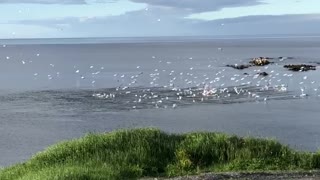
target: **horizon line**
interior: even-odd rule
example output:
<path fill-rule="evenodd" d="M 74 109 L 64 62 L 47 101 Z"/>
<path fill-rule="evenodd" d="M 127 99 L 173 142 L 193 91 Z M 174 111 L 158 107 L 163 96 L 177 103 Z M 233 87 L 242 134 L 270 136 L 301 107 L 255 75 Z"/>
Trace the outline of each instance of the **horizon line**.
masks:
<path fill-rule="evenodd" d="M 318 34 L 268 34 L 254 35 L 250 34 L 242 35 L 200 35 L 174 36 L 176 35 L 170 36 L 112 36 L 104 36 L 106 37 L 102 36 L 75 37 L 40 37 L 34 38 L 30 37 L 22 38 L 0 38 L 0 42 L 2 40 L 35 40 L 56 39 L 122 39 L 120 38 L 126 39 L 133 38 L 131 39 L 148 38 L 205 38 L 220 39 L 220 38 L 224 39 L 228 39 L 229 36 L 231 39 L 236 37 L 236 39 L 241 39 L 241 37 L 248 38 L 276 38 L 284 38 L 313 37 L 320 37 L 320 33 Z"/>

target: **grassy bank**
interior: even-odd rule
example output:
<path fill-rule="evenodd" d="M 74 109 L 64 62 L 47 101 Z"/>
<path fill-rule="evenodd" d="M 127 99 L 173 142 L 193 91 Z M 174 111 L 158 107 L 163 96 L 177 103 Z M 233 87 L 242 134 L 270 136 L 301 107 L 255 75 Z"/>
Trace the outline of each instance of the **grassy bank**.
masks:
<path fill-rule="evenodd" d="M 80 139 L 63 142 L 53 146 L 49 147 L 46 151 L 38 153 L 27 162 L 4 169 L 0 171 L 0 180 L 12 179 L 32 180 L 59 179 L 75 179 L 79 180 L 90 179 L 133 179 L 141 177 L 166 176 L 176 176 L 190 174 L 195 174 L 203 172 L 240 171 L 283 170 L 308 170 L 320 168 L 320 153 L 297 152 L 275 141 L 250 138 L 243 138 L 217 133 L 210 133 L 202 132 L 177 135 L 173 134 L 168 134 L 156 129 L 136 129 L 132 130 L 125 130 L 102 134 L 90 134 Z"/>

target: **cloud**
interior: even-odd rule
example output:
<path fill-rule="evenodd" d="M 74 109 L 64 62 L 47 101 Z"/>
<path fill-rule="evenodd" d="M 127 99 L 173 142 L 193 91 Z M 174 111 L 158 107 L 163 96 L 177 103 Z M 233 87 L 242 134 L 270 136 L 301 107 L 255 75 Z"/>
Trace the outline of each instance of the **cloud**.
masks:
<path fill-rule="evenodd" d="M 258 0 L 202 0 L 201 2 L 194 0 L 175 1 L 163 0 L 130 0 L 141 3 L 148 3 L 147 9 L 126 12 L 120 15 L 105 16 L 97 15 L 99 16 L 69 17 L 59 18 L 23 20 L 15 21 L 7 21 L 3 24 L 16 24 L 36 27 L 40 26 L 52 29 L 55 33 L 51 33 L 52 36 L 75 37 L 99 37 L 150 36 L 196 36 L 233 35 L 248 35 L 253 34 L 257 35 L 270 34 L 295 34 L 318 33 L 316 29 L 320 29 L 320 14 L 281 15 L 275 16 L 270 15 L 264 16 L 250 16 L 215 20 L 209 21 L 185 18 L 191 13 L 217 10 L 224 7 L 241 6 L 248 6 L 262 3 Z M 94 2 L 99 3 L 108 2 L 104 0 L 78 1 L 74 0 L 72 1 L 63 1 L 70 3 L 79 3 L 84 2 L 89 3 Z"/>
<path fill-rule="evenodd" d="M 76 36 L 98 36 L 102 37 L 113 36 L 153 36 L 160 35 L 158 36 L 185 35 L 196 35 L 194 30 L 192 29 L 193 21 L 180 18 L 182 12 L 175 11 L 174 13 L 168 9 L 164 8 L 152 8 L 152 10 L 141 10 L 129 12 L 117 16 L 93 17 L 72 17 L 48 19 L 32 20 L 28 20 L 10 21 L 5 23 L 12 24 L 38 25 L 42 26 L 49 27 L 63 32 L 73 37 Z"/>
<path fill-rule="evenodd" d="M 213 11 L 217 11 L 223 8 L 232 7 L 251 6 L 260 4 L 264 3 L 260 0 L 132 0 L 130 1 L 141 3 L 145 3 L 152 6 L 158 6 L 171 8 L 182 9 L 192 12 L 202 12 Z"/>
<path fill-rule="evenodd" d="M 319 34 L 320 24 L 320 14 L 307 14 L 293 15 L 287 14 L 289 15 L 270 15 L 250 16 L 234 18 L 223 19 L 208 21 L 203 21 L 198 23 L 198 28 L 201 29 L 203 34 L 210 35 L 252 35 L 293 34 Z"/>
<path fill-rule="evenodd" d="M 202 1 L 196 0 L 129 0 L 137 3 L 144 3 L 150 6 L 166 7 L 167 8 L 182 9 L 186 11 L 193 12 L 199 12 L 216 11 L 228 7 L 232 7 L 249 6 L 261 4 L 263 0 L 200 0 Z M 0 0 L 0 3 L 4 3 L 11 4 L 19 3 L 42 4 L 79 4 L 102 3 L 109 3 L 116 2 L 122 0 Z"/>
<path fill-rule="evenodd" d="M 0 3 L 11 4 L 21 3 L 32 4 L 80 4 L 97 3 L 108 3 L 117 1 L 115 0 L 0 0 Z"/>
<path fill-rule="evenodd" d="M 30 25 L 40 25 L 49 28 L 55 29 L 66 36 L 75 37 L 108 37 L 141 36 L 200 36 L 231 35 L 249 35 L 282 34 L 318 34 L 318 29 L 320 29 L 320 14 L 283 15 L 273 16 L 253 16 L 234 18 L 206 21 L 181 18 L 185 11 L 174 11 L 166 8 L 152 7 L 152 10 L 142 10 L 130 12 L 116 16 L 94 17 L 71 17 L 56 19 L 30 20 L 11 22 L 9 23 L 14 23 Z"/>
<path fill-rule="evenodd" d="M 234 24 L 263 22 L 267 23 L 284 23 L 282 22 L 289 23 L 299 22 L 318 21 L 316 20 L 320 21 L 320 14 L 288 14 L 286 15 L 258 15 L 246 16 L 234 18 L 218 19 L 220 20 L 207 21 L 212 23 L 213 22 L 219 24 Z"/>

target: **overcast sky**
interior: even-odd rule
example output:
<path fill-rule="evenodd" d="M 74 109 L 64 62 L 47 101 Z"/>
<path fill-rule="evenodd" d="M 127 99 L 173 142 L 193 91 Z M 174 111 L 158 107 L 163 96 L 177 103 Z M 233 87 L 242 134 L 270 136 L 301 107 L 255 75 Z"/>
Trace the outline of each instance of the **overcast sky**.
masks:
<path fill-rule="evenodd" d="M 297 34 L 304 35 L 320 33 L 320 0 L 0 0 L 0 38 L 44 38 L 67 37 L 125 37 L 148 36 L 204 36 L 227 35 L 255 35 L 278 34 Z"/>

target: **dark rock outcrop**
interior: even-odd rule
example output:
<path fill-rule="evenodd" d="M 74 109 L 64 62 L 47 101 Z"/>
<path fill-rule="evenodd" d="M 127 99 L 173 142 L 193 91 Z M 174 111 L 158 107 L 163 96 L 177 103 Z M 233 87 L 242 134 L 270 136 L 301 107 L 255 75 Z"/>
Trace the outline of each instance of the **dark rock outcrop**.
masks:
<path fill-rule="evenodd" d="M 316 70 L 316 66 L 312 65 L 301 64 L 299 65 L 293 65 L 289 64 L 291 65 L 286 65 L 283 67 L 289 69 L 287 70 L 296 71 L 303 71 Z"/>
<path fill-rule="evenodd" d="M 253 60 L 248 63 L 250 63 L 256 66 L 264 66 L 272 63 L 274 62 L 268 61 L 273 58 L 265 57 L 260 57 L 258 58 L 253 58 Z"/>
<path fill-rule="evenodd" d="M 227 65 L 227 67 L 232 67 L 232 68 L 241 70 L 244 69 L 251 67 L 251 65 L 238 65 L 234 64 L 236 65 Z"/>
<path fill-rule="evenodd" d="M 269 74 L 265 72 L 257 73 L 261 76 L 268 76 Z"/>

